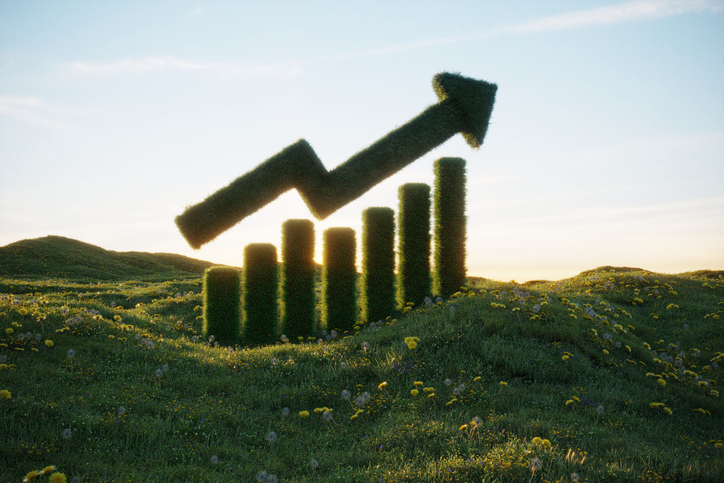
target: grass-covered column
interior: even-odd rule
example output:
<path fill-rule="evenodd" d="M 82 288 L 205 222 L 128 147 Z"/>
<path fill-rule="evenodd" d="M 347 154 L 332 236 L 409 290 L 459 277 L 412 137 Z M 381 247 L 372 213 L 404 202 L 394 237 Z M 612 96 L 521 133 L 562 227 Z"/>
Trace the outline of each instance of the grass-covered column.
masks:
<path fill-rule="evenodd" d="M 356 286 L 356 249 L 355 232 L 352 228 L 342 227 L 325 229 L 323 243 L 322 300 L 322 324 L 324 328 L 345 331 L 351 330 L 356 323 L 357 313 Z"/>
<path fill-rule="evenodd" d="M 383 207 L 372 207 L 363 211 L 362 218 L 363 223 L 362 234 L 362 272 L 360 305 L 362 309 L 362 321 L 374 321 L 383 320 L 394 312 L 395 306 L 395 276 L 394 271 L 395 265 L 394 242 L 395 229 L 394 222 L 394 212 L 391 208 Z"/>
<path fill-rule="evenodd" d="M 315 264 L 314 259 L 315 243 L 314 224 L 311 220 L 301 219 L 289 219 L 282 224 L 282 246 L 281 301 L 281 333 L 285 335 L 291 340 L 312 335 L 315 327 Z"/>
<path fill-rule="evenodd" d="M 431 294 L 430 285 L 430 249 L 431 245 L 430 232 L 430 186 L 422 183 L 410 183 L 400 186 L 399 191 L 398 234 L 399 238 L 398 295 L 398 301 L 402 306 L 409 302 L 419 305 Z"/>
<path fill-rule="evenodd" d="M 276 337 L 278 322 L 278 272 L 276 246 L 266 243 L 248 244 L 244 251 L 243 285 L 242 306 L 243 313 L 242 336 L 243 343 L 249 345 L 258 345 L 272 342 Z"/>
<path fill-rule="evenodd" d="M 465 209 L 466 183 L 465 160 L 461 158 L 441 158 L 434 162 L 435 184 L 435 191 L 433 196 L 434 234 L 434 258 L 433 293 L 446 298 L 458 291 L 466 283 L 466 220 Z"/>
<path fill-rule="evenodd" d="M 233 345 L 239 343 L 240 325 L 240 275 L 238 270 L 234 268 L 217 266 L 208 268 L 204 273 L 203 294 L 203 321 L 202 334 L 206 338 L 212 334 L 216 341 L 223 345 Z"/>

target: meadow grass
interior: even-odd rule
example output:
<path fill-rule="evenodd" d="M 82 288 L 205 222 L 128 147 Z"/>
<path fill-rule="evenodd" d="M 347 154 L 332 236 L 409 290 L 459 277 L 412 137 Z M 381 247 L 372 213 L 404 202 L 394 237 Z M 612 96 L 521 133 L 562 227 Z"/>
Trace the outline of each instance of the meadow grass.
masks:
<path fill-rule="evenodd" d="M 716 391 L 724 376 L 724 284 L 721 271 L 667 275 L 632 269 L 605 267 L 563 281 L 520 284 L 473 279 L 449 300 L 431 301 L 381 323 L 357 325 L 351 333 L 321 333 L 305 343 L 280 342 L 255 349 L 223 347 L 201 337 L 202 289 L 200 276 L 159 282 L 139 280 L 95 282 L 0 279 L 0 391 L 0 432 L 0 482 L 20 482 L 27 473 L 53 464 L 72 482 L 194 482 L 282 481 L 289 482 L 560 482 L 721 481 L 724 476 L 724 404 Z"/>

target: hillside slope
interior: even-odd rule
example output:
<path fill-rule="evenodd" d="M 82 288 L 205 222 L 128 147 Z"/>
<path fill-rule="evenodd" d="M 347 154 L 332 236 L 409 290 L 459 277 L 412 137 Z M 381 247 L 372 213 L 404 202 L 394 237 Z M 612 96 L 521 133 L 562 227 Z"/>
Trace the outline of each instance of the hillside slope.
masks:
<path fill-rule="evenodd" d="M 47 236 L 40 238 L 23 240 L 0 247 L 0 276 L 9 277 L 39 278 L 88 279 L 110 280 L 134 278 L 155 278 L 159 277 L 199 275 L 213 263 L 199 260 L 175 254 L 136 252 L 116 252 L 76 240 L 58 236 Z"/>

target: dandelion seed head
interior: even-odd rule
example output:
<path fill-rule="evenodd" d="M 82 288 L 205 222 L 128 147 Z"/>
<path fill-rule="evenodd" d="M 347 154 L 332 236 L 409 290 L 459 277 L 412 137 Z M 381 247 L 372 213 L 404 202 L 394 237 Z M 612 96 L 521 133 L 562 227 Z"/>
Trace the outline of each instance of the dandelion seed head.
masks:
<path fill-rule="evenodd" d="M 214 465 L 218 464 L 219 460 L 218 456 L 214 455 L 213 454 L 210 458 L 210 462 L 213 466 Z"/>
<path fill-rule="evenodd" d="M 63 430 L 62 435 L 63 438 L 67 440 L 72 438 L 72 431 L 70 428 L 66 428 L 68 429 Z"/>

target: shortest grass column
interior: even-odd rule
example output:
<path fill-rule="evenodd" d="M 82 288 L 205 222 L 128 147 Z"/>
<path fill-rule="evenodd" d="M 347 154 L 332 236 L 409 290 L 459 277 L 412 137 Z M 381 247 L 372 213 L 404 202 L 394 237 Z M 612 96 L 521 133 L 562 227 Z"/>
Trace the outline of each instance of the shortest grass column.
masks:
<path fill-rule="evenodd" d="M 242 340 L 245 345 L 260 345 L 273 342 L 277 335 L 278 317 L 278 272 L 276 248 L 273 244 L 259 243 L 247 245 L 244 251 L 243 290 L 242 301 L 243 318 L 242 333 Z"/>
<path fill-rule="evenodd" d="M 357 314 L 356 287 L 356 247 L 355 232 L 352 228 L 340 227 L 326 229 L 324 236 L 322 286 L 322 323 L 325 328 L 338 330 L 343 332 L 352 330 L 356 322 Z"/>
<path fill-rule="evenodd" d="M 239 343 L 240 325 L 240 279 L 238 270 L 231 267 L 210 267 L 205 271 L 203 289 L 203 336 L 207 338 L 212 334 L 220 345 L 233 345 Z"/>

